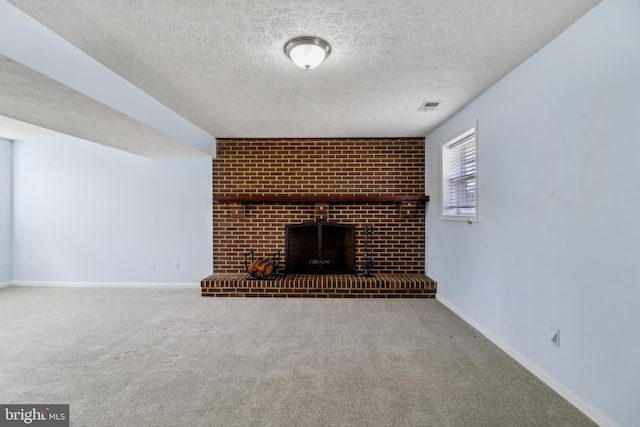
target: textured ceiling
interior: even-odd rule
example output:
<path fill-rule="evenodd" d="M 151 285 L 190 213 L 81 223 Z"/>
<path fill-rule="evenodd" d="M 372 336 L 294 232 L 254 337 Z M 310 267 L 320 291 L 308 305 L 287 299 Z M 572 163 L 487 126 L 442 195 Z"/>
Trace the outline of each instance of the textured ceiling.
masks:
<path fill-rule="evenodd" d="M 39 129 L 43 136 L 50 133 L 53 138 L 61 136 L 56 131 L 147 157 L 209 157 L 205 154 L 155 129 L 129 117 L 22 65 L 0 54 L 0 92 L 3 96 L 3 102 L 0 102 L 0 115 L 13 120 L 5 120 L 6 129 L 0 128 L 0 134 L 13 134 L 12 139 L 30 140 L 35 130 Z M 39 125 L 26 128 L 18 124 L 34 122 Z M 136 143 L 130 144 L 133 139 Z"/>
<path fill-rule="evenodd" d="M 538 50 L 596 5 L 600 0 L 358 0 L 232 0 L 177 0 L 162 2 L 154 0 L 8 0 L 16 6 L 94 58 L 215 137 L 393 137 L 425 135 Z M 283 53 L 283 47 L 290 38 L 303 35 L 321 36 L 332 45 L 331 55 L 318 68 L 308 71 L 297 68 Z M 424 101 L 442 101 L 437 110 L 426 113 L 416 111 Z"/>
<path fill-rule="evenodd" d="M 57 132 L 27 123 L 6 117 L 0 115 L 0 138 L 11 140 L 39 140 L 60 138 L 66 136 Z"/>

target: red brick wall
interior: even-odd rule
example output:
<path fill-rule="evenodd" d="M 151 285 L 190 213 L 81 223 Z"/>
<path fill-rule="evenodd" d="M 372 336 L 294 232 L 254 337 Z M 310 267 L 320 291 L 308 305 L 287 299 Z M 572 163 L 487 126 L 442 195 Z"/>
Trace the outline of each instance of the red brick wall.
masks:
<path fill-rule="evenodd" d="M 393 139 L 217 139 L 217 157 L 213 162 L 213 195 L 424 195 L 425 159 L 424 138 L 400 138 Z M 371 226 L 373 234 L 371 254 L 377 263 L 372 273 L 424 273 L 425 237 L 425 205 L 420 203 L 416 208 L 407 209 L 396 203 L 332 203 L 329 207 L 328 220 L 356 226 L 356 260 L 358 272 L 362 271 L 364 251 L 363 226 Z M 213 259 L 215 273 L 244 272 L 243 253 L 253 249 L 259 257 L 280 250 L 285 261 L 285 225 L 314 220 L 314 203 L 289 204 L 277 203 L 240 205 L 215 202 L 213 208 Z"/>

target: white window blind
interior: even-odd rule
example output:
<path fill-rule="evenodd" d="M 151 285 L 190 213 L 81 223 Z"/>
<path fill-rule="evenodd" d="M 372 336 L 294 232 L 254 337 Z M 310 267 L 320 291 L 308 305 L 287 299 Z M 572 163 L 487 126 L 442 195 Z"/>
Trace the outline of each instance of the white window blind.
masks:
<path fill-rule="evenodd" d="M 443 187 L 442 214 L 444 218 L 448 217 L 477 220 L 477 179 L 476 132 L 474 128 L 448 143 L 443 144 L 442 151 L 442 166 L 443 174 L 442 179 Z"/>

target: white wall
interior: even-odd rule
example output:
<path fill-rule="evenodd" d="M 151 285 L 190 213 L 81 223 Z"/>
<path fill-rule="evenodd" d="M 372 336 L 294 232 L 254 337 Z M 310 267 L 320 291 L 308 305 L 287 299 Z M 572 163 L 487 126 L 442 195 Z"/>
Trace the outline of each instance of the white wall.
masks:
<path fill-rule="evenodd" d="M 438 297 L 602 424 L 637 425 L 640 413 L 640 223 L 640 2 L 636 0 L 605 0 L 559 37 L 427 137 L 427 194 L 431 195 L 427 215 L 427 273 L 438 281 Z M 440 220 L 440 145 L 479 118 L 479 223 L 473 224 Z M 551 324 L 561 329 L 561 347 L 555 349 L 549 342 Z"/>
<path fill-rule="evenodd" d="M 114 283 L 197 283 L 212 272 L 212 240 L 211 159 L 148 159 L 100 145 L 70 138 L 61 140 L 14 142 L 15 211 L 14 276 L 15 282 Z M 172 263 L 179 260 L 181 269 L 175 270 Z M 156 269 L 149 269 L 149 261 L 155 261 Z"/>
<path fill-rule="evenodd" d="M 5 139 L 0 138 L 0 286 L 12 282 L 12 214 L 13 210 L 12 183 L 12 142 Z"/>

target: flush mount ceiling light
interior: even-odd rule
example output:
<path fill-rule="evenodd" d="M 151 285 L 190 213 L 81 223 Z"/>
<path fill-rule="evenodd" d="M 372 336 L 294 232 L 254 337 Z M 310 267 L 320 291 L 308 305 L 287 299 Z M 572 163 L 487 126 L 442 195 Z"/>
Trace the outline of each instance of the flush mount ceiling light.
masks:
<path fill-rule="evenodd" d="M 331 48 L 327 42 L 321 39 L 314 37 L 298 37 L 287 42 L 284 49 L 285 54 L 298 66 L 301 68 L 309 69 L 317 67 L 329 55 Z"/>

